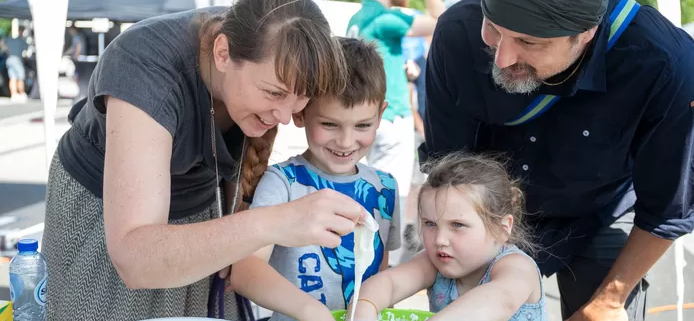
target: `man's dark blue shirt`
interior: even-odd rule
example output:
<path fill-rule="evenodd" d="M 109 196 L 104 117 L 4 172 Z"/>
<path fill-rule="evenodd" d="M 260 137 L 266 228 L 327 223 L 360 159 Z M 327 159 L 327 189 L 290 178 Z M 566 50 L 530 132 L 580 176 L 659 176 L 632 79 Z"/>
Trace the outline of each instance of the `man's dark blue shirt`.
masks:
<path fill-rule="evenodd" d="M 654 8 L 643 5 L 609 53 L 606 46 L 609 33 L 609 14 L 618 2 L 612 0 L 577 74 L 564 84 L 557 86 L 543 86 L 532 95 L 508 94 L 494 84 L 491 75 L 492 58 L 480 36 L 483 18 L 479 0 L 462 0 L 439 17 L 428 60 L 427 80 L 426 143 L 420 147 L 420 159 L 455 151 L 503 153 L 511 159 L 509 170 L 515 176 L 522 179 L 529 221 L 537 228 L 538 242 L 554 255 L 537 257 L 544 274 L 549 275 L 564 267 L 571 256 L 601 228 L 609 225 L 632 208 L 636 213 L 634 225 L 661 238 L 674 239 L 694 230 L 692 185 L 694 104 L 694 42 L 686 32 L 674 26 Z M 504 122 L 515 120 L 538 94 L 554 94 L 562 97 L 551 109 L 529 123 L 505 127 Z"/>

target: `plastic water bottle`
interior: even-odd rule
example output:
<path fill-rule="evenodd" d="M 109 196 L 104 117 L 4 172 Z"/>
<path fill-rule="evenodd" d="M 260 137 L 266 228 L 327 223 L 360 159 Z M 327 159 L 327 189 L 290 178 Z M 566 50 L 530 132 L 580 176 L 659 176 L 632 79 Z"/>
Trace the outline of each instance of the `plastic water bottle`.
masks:
<path fill-rule="evenodd" d="M 13 321 L 41 321 L 46 320 L 46 316 L 47 266 L 44 258 L 38 251 L 38 241 L 34 239 L 24 239 L 19 241 L 18 246 L 19 253 L 10 261 L 10 295 L 13 307 Z"/>

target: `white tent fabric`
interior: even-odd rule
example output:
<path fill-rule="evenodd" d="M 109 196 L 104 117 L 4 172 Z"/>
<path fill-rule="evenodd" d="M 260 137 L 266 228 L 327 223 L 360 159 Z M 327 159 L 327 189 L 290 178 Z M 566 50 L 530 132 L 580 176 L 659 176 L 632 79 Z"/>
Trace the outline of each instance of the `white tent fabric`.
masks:
<path fill-rule="evenodd" d="M 361 9 L 361 4 L 359 3 L 342 2 L 322 0 L 314 0 L 318 5 L 330 24 L 333 34 L 337 36 L 345 36 L 348 24 L 350 19 L 357 11 Z"/>
<path fill-rule="evenodd" d="M 38 76 L 39 85 L 44 112 L 45 150 L 47 166 L 49 167 L 55 150 L 57 146 L 57 139 L 55 131 L 55 112 L 57 105 L 58 75 L 63 46 L 68 4 L 68 0 L 29 0 L 30 7 L 34 24 L 34 34 L 36 42 Z"/>
<path fill-rule="evenodd" d="M 94 18 L 108 18 L 109 20 L 121 22 L 136 22 L 151 17 L 163 14 L 168 14 L 188 10 L 195 8 L 195 0 L 70 0 L 68 4 L 68 20 L 90 20 Z M 31 19 L 32 15 L 29 6 L 28 0 L 5 0 L 0 2 L 0 17 L 8 18 Z"/>

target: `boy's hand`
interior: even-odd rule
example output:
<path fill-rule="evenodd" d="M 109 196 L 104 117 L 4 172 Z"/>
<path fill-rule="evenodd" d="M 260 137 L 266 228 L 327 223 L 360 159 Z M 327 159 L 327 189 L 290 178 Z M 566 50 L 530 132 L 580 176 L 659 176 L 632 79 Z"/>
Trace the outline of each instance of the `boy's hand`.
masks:
<path fill-rule="evenodd" d="M 231 266 L 229 266 L 219 271 L 218 274 L 219 278 L 224 279 L 225 281 L 225 291 L 227 291 L 227 292 L 232 290 L 230 274 L 231 270 Z"/>
<path fill-rule="evenodd" d="M 314 321 L 312 320 L 321 321 L 334 321 L 335 319 L 328 308 L 319 301 L 316 300 L 314 304 L 307 305 L 303 310 L 303 312 L 298 321 Z"/>

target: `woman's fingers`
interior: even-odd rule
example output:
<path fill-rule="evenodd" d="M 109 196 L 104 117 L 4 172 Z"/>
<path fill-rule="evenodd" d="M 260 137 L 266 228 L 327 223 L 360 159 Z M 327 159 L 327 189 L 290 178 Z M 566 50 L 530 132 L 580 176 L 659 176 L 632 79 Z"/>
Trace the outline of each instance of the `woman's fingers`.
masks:
<path fill-rule="evenodd" d="M 318 236 L 318 245 L 329 248 L 334 248 L 338 247 L 341 243 L 341 241 L 342 241 L 340 236 L 330 231 L 326 230 L 321 232 Z"/>
<path fill-rule="evenodd" d="M 333 191 L 330 196 L 332 199 L 330 203 L 333 213 L 343 217 L 355 223 L 361 220 L 364 212 L 364 207 L 360 204 L 351 198 L 341 193 Z"/>
<path fill-rule="evenodd" d="M 346 195 L 330 189 L 323 189 L 294 202 L 291 211 L 294 215 L 283 216 L 288 220 L 286 226 L 292 226 L 291 228 L 282 230 L 281 233 L 287 233 L 281 244 L 290 247 L 303 246 L 311 244 L 334 248 L 341 244 L 341 236 L 352 233 L 358 221 L 363 221 L 365 211 L 362 205 Z"/>
<path fill-rule="evenodd" d="M 347 235 L 353 231 L 356 225 L 353 221 L 349 220 L 342 216 L 334 215 L 334 216 L 327 218 L 326 222 L 327 226 L 327 230 L 331 231 L 341 236 Z"/>

